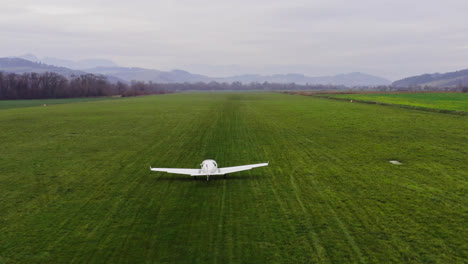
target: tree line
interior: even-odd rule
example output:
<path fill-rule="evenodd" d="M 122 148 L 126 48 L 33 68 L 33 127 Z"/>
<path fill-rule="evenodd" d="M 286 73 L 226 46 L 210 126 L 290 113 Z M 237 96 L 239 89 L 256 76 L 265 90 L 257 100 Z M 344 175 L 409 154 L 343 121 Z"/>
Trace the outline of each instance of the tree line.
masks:
<path fill-rule="evenodd" d="M 160 83 L 156 85 L 161 88 L 171 91 L 177 92 L 194 91 L 272 91 L 295 90 L 326 90 L 345 89 L 345 86 L 323 85 L 317 85 L 307 84 L 303 85 L 292 83 L 273 83 L 265 82 L 261 83 L 257 82 L 246 83 L 236 82 L 229 83 L 225 82 L 219 82 L 214 81 L 206 83 L 204 82 L 190 83 Z"/>
<path fill-rule="evenodd" d="M 221 83 L 213 81 L 207 83 L 203 82 L 193 83 L 163 83 L 153 84 L 158 88 L 174 92 L 197 91 L 277 91 L 325 91 L 362 91 L 397 92 L 406 92 L 411 91 L 416 92 L 435 91 L 448 92 L 446 91 L 457 92 L 466 92 L 468 88 L 458 87 L 435 87 L 423 86 L 399 87 L 390 85 L 372 86 L 360 86 L 350 87 L 339 85 L 306 84 L 284 83 L 270 83 L 266 82 L 260 83 L 255 82 L 249 83 L 234 82 L 230 83 Z"/>
<path fill-rule="evenodd" d="M 0 72 L 0 100 L 25 99 L 65 98 L 94 97 L 122 95 L 120 96 L 133 96 L 151 94 L 160 94 L 170 92 L 151 83 L 133 82 L 127 84 L 122 82 L 110 83 L 106 77 L 101 75 L 86 74 L 68 77 L 52 72 L 38 73 L 25 73 L 21 74 Z"/>
<path fill-rule="evenodd" d="M 0 100 L 25 99 L 66 98 L 92 97 L 109 96 L 136 96 L 154 94 L 163 94 L 176 92 L 195 91 L 247 91 L 251 90 L 262 91 L 287 91 L 294 90 L 331 91 L 335 90 L 358 91 L 456 91 L 468 92 L 468 88 L 462 87 L 451 88 L 417 87 L 404 88 L 389 86 L 367 87 L 356 87 L 350 88 L 343 86 L 309 84 L 301 85 L 293 83 L 250 83 L 246 84 L 239 82 L 225 83 L 221 83 L 213 81 L 206 83 L 202 82 L 194 83 L 160 83 L 133 81 L 128 84 L 123 82 L 111 83 L 105 76 L 99 75 L 89 74 L 67 77 L 53 72 L 37 73 L 28 73 L 20 74 L 0 72 Z"/>
<path fill-rule="evenodd" d="M 92 74 L 74 75 L 69 78 L 54 72 L 36 73 L 25 73 L 21 74 L 0 72 L 0 100 L 29 99 L 62 98 L 96 97 L 107 96 L 115 96 L 119 95 L 124 97 L 190 91 L 234 91 L 263 90 L 273 91 L 290 90 L 319 90 L 344 89 L 344 86 L 319 85 L 299 85 L 292 83 L 285 84 L 277 83 L 254 83 L 244 84 L 240 82 L 226 83 L 212 82 L 206 83 L 202 82 L 194 83 L 159 83 L 135 81 L 128 83 L 121 82 L 111 83 L 105 76 Z"/>

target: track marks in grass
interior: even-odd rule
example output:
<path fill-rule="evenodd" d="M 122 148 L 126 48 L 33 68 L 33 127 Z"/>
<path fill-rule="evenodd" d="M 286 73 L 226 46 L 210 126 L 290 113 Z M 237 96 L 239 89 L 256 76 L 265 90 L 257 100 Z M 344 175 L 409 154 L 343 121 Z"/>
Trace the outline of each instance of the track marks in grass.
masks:
<path fill-rule="evenodd" d="M 287 139 L 294 136 L 296 140 L 301 140 L 295 136 L 290 134 L 295 132 L 293 130 L 285 129 L 282 123 L 283 120 L 272 117 L 266 118 L 255 111 L 258 120 L 262 120 L 264 122 L 255 124 L 256 129 L 265 129 L 265 131 L 276 131 L 277 133 L 273 134 L 276 138 L 270 136 L 269 134 L 265 135 L 266 141 L 270 143 L 269 148 L 269 154 L 273 153 L 287 160 L 283 162 L 280 169 L 276 159 L 272 161 L 271 166 L 276 166 L 276 173 L 268 177 L 272 192 L 285 220 L 288 224 L 290 232 L 297 235 L 297 239 L 303 236 L 307 239 L 310 249 L 304 248 L 305 254 L 310 261 L 317 263 L 327 263 L 330 261 L 327 256 L 319 237 L 315 231 L 314 217 L 310 213 L 305 206 L 295 179 L 304 167 L 303 152 L 295 153 L 290 153 L 288 143 L 294 143 L 285 139 L 277 134 L 278 132 L 284 135 Z M 277 174 L 288 178 L 280 178 L 276 176 Z M 292 193 L 293 197 L 285 194 Z M 289 182 L 284 181 L 289 178 Z"/>
<path fill-rule="evenodd" d="M 316 192 L 326 206 L 328 210 L 332 215 L 333 216 L 333 220 L 336 222 L 340 229 L 343 233 L 346 239 L 356 255 L 360 263 L 367 263 L 366 259 L 363 255 L 359 247 L 355 241 L 349 230 L 348 230 L 346 226 L 340 218 L 334 208 L 330 205 L 329 200 L 329 198 L 327 198 L 323 197 L 323 190 L 324 190 L 328 189 L 324 186 L 320 186 L 317 181 L 316 181 L 311 177 L 313 185 L 312 185 L 316 190 Z"/>
<path fill-rule="evenodd" d="M 219 261 L 220 255 L 221 257 L 220 249 L 225 249 L 225 244 L 226 244 L 224 240 L 223 231 L 225 229 L 224 224 L 225 205 L 226 187 L 226 181 L 223 181 L 222 186 L 222 196 L 219 202 L 219 211 L 217 227 L 216 239 L 215 239 L 213 244 L 222 244 L 221 248 L 217 247 L 216 247 L 212 250 L 214 251 L 213 258 L 213 263 L 223 263 L 223 260 Z"/>
<path fill-rule="evenodd" d="M 308 228 L 312 242 L 313 245 L 318 255 L 318 259 L 322 262 L 327 261 L 329 261 L 326 257 L 325 251 L 323 247 L 320 243 L 320 241 L 317 234 L 313 229 L 313 224 L 310 220 L 310 216 L 308 215 L 309 213 L 304 205 L 299 193 L 300 193 L 299 189 L 295 181 L 295 177 L 293 176 L 296 171 L 297 170 L 293 170 L 290 174 L 290 179 L 291 185 L 294 189 L 294 193 L 304 215 L 304 218 L 308 226 Z"/>
<path fill-rule="evenodd" d="M 0 220 L 0 249 L 2 257 L 25 262 L 44 262 L 227 263 L 275 263 L 295 262 L 338 263 L 421 262 L 462 263 L 466 256 L 464 233 L 466 174 L 462 157 L 466 148 L 465 117 L 412 111 L 397 108 L 350 104 L 321 99 L 275 94 L 205 94 L 199 95 L 176 94 L 165 97 L 131 98 L 123 101 L 50 107 L 45 115 L 27 108 L 1 111 L 0 144 L 10 151 L 1 157 L 0 214 L 7 215 Z M 221 166 L 232 166 L 252 162 L 270 161 L 270 166 L 204 181 L 185 176 L 150 172 L 148 166 L 196 167 L 204 158 L 215 158 Z M 406 164 L 397 168 L 388 163 L 389 155 L 401 159 Z"/>

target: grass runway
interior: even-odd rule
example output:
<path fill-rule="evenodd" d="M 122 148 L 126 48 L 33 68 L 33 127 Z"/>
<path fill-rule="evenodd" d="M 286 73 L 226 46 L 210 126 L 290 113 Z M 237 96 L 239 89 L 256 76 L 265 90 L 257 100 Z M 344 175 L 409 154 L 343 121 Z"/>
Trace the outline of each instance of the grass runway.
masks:
<path fill-rule="evenodd" d="M 1 110 L 0 118 L 0 263 L 300 263 L 465 263 L 467 259 L 468 177 L 468 117 L 365 104 L 351 104 L 346 102 L 309 97 L 267 93 L 198 93 L 163 95 L 116 100 Z M 150 172 L 149 166 L 197 168 L 203 159 L 214 158 L 221 167 L 270 161 L 270 166 L 230 175 L 226 178 L 213 176 L 210 181 L 194 180 L 189 176 Z M 400 161 L 402 165 L 389 164 L 392 159 Z"/>

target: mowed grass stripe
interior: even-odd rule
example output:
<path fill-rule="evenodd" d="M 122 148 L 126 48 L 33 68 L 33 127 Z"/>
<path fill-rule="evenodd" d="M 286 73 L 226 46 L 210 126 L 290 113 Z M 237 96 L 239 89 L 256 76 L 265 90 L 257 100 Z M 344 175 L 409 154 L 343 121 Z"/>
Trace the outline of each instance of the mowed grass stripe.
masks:
<path fill-rule="evenodd" d="M 0 112 L 0 145 L 10 151 L 0 157 L 0 192 L 4 194 L 0 206 L 0 257 L 21 262 L 77 262 L 98 263 L 107 262 L 204 263 L 309 262 L 315 263 L 436 262 L 462 263 L 466 259 L 465 222 L 467 211 L 466 183 L 467 117 L 382 107 L 305 97 L 260 93 L 211 94 L 210 93 L 155 96 L 83 104 L 63 105 L 46 108 L 11 109 Z M 149 165 L 169 167 L 196 167 L 205 158 L 215 158 L 221 167 L 269 161 L 271 166 L 222 177 L 214 177 L 207 183 L 205 179 L 194 180 L 188 176 L 149 172 Z M 389 158 L 401 160 L 404 165 L 396 166 L 388 163 Z"/>
<path fill-rule="evenodd" d="M 320 222 L 317 216 L 323 214 L 323 209 L 318 211 L 307 209 L 302 201 L 311 201 L 310 196 L 314 191 L 310 189 L 303 192 L 304 188 L 314 187 L 308 182 L 301 186 L 301 190 L 297 189 L 296 179 L 303 183 L 304 177 L 308 170 L 316 166 L 313 161 L 319 155 L 304 152 L 313 149 L 305 145 L 300 148 L 294 147 L 295 144 L 304 145 L 300 142 L 304 139 L 295 131 L 296 125 L 286 125 L 284 124 L 295 117 L 274 118 L 274 112 L 268 112 L 264 114 L 273 118 L 268 119 L 274 121 L 269 124 L 262 124 L 270 131 L 274 131 L 281 132 L 281 134 L 272 134 L 276 139 L 276 156 L 284 157 L 285 161 L 281 160 L 274 160 L 275 164 L 282 163 L 281 174 L 281 178 L 275 178 L 272 180 L 275 185 L 275 193 L 282 194 L 278 201 L 287 202 L 287 209 L 284 213 L 290 215 L 289 217 L 292 221 L 293 231 L 298 238 L 303 237 L 307 237 L 309 247 L 315 249 L 315 252 L 304 254 L 302 261 L 312 260 L 315 262 L 327 262 L 331 259 L 324 254 L 323 246 L 321 244 L 321 238 L 317 236 L 315 229 L 320 230 L 324 226 L 318 226 Z M 347 252 L 347 258 L 353 258 L 353 249 L 359 259 L 360 251 L 355 247 L 349 250 L 348 246 L 342 246 L 342 252 Z M 316 193 L 313 204 L 325 202 L 319 200 L 320 196 Z M 288 174 L 289 181 L 283 177 Z M 324 221 L 334 221 L 330 219 L 321 219 Z M 259 118 L 259 120 L 268 120 L 264 118 Z M 275 142 L 274 137 L 270 141 Z M 330 258 L 338 257 L 335 255 Z M 351 241 L 353 239 L 348 236 Z M 358 262 L 358 259 L 353 260 Z"/>

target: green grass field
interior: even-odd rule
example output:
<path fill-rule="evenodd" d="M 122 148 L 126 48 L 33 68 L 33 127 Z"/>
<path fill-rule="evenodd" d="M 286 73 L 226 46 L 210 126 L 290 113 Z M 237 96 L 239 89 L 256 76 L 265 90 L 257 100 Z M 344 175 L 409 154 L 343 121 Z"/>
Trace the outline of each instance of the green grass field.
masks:
<path fill-rule="evenodd" d="M 468 191 L 468 117 L 367 104 L 357 104 L 311 97 L 268 93 L 199 93 L 165 95 L 40 107 L 0 110 L 0 263 L 327 263 L 466 263 L 468 256 Z M 205 158 L 215 158 L 222 167 L 270 161 L 270 166 L 230 175 L 226 178 L 212 176 L 210 181 L 194 180 L 189 176 L 150 172 L 149 166 L 196 168 Z M 389 164 L 390 159 L 400 160 L 402 165 Z"/>
<path fill-rule="evenodd" d="M 352 99 L 365 101 L 389 103 L 399 105 L 404 105 L 445 110 L 456 110 L 468 112 L 468 93 L 388 93 L 386 94 L 378 93 L 376 94 L 328 94 L 327 96 L 338 98 Z"/>
<path fill-rule="evenodd" d="M 46 99 L 24 100 L 0 100 L 0 110 L 3 109 L 17 108 L 32 107 L 42 106 L 43 104 L 50 105 L 83 102 L 90 102 L 106 100 L 110 100 L 121 99 L 120 97 L 89 97 L 87 98 L 81 98 L 59 99 Z"/>

